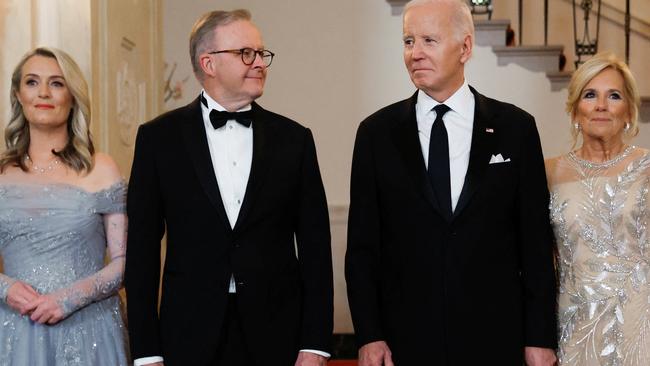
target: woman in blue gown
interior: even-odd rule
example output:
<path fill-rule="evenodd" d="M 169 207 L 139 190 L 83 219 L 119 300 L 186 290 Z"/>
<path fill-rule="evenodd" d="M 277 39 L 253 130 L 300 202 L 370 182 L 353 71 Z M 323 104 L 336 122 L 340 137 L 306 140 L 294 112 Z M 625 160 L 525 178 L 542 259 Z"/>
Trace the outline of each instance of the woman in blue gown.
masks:
<path fill-rule="evenodd" d="M 25 55 L 16 67 L 12 76 L 11 91 L 12 116 L 5 130 L 6 149 L 0 156 L 0 253 L 4 266 L 0 279 L 0 366 L 128 365 L 125 331 L 118 292 L 122 284 L 126 247 L 125 184 L 114 161 L 107 154 L 95 153 L 89 130 L 90 115 L 87 85 L 78 66 L 65 52 L 51 48 L 37 48 Z"/>

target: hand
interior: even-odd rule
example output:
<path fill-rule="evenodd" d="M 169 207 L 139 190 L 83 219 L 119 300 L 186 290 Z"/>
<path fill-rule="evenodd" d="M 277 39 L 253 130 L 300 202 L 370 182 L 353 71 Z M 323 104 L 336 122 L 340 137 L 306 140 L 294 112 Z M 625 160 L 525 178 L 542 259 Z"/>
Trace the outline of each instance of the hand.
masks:
<path fill-rule="evenodd" d="M 296 361 L 295 366 L 327 366 L 327 358 L 317 354 L 309 352 L 299 352 L 298 357 Z"/>
<path fill-rule="evenodd" d="M 21 281 L 17 281 L 10 286 L 7 292 L 6 302 L 10 307 L 18 312 L 22 315 L 29 314 L 29 309 L 27 305 L 31 302 L 37 299 L 40 295 L 30 286 Z"/>
<path fill-rule="evenodd" d="M 554 350 L 548 348 L 532 347 L 525 347 L 525 357 L 526 365 L 531 366 L 552 366 L 557 365 L 557 358 Z"/>
<path fill-rule="evenodd" d="M 160 362 L 156 362 L 154 363 L 142 365 L 145 366 L 164 366 L 164 363 Z"/>
<path fill-rule="evenodd" d="M 391 356 L 391 352 L 386 342 L 382 341 L 377 341 L 366 344 L 359 349 L 359 366 L 394 366 Z"/>
<path fill-rule="evenodd" d="M 64 318 L 64 314 L 63 310 L 56 300 L 54 296 L 47 294 L 49 295 L 41 295 L 26 306 L 31 313 L 30 319 L 33 321 L 40 324 L 55 324 Z"/>

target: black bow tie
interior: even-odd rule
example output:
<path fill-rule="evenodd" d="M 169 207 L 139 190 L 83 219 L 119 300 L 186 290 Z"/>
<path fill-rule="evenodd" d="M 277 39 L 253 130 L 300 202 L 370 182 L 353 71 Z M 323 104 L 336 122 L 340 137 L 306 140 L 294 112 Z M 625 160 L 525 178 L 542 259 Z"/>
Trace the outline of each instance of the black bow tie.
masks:
<path fill-rule="evenodd" d="M 252 111 L 234 112 L 211 110 L 209 117 L 214 129 L 220 128 L 224 126 L 228 120 L 234 120 L 246 127 L 250 127 L 252 120 Z M 208 104 L 203 94 L 201 94 L 200 99 L 201 103 L 207 108 Z"/>
<path fill-rule="evenodd" d="M 224 126 L 228 120 L 234 120 L 246 127 L 250 127 L 252 122 L 252 111 L 234 112 L 223 111 L 219 111 L 212 109 L 209 116 L 212 126 L 216 129 L 220 128 Z"/>

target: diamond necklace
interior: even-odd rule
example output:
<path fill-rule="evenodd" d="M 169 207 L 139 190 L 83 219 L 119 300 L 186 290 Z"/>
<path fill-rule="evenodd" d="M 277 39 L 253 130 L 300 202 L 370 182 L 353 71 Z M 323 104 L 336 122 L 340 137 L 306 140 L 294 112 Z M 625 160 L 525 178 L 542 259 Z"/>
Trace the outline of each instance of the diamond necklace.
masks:
<path fill-rule="evenodd" d="M 44 167 L 40 167 L 35 164 L 28 154 L 27 153 L 26 158 L 26 159 L 31 162 L 31 169 L 38 173 L 42 174 L 55 169 L 59 166 L 59 160 L 56 156 L 50 164 Z"/>

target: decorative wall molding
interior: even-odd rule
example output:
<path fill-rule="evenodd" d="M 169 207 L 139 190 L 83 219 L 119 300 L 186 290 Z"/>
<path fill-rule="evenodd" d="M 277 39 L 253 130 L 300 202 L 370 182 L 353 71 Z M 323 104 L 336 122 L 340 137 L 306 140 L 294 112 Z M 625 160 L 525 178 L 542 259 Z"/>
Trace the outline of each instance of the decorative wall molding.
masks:
<path fill-rule="evenodd" d="M 130 0 L 92 0 L 92 9 L 93 121 L 93 134 L 100 137 L 96 142 L 100 150 L 111 154 L 125 176 L 129 175 L 133 153 L 136 131 L 139 124 L 160 114 L 162 105 L 162 25 L 161 0 L 150 0 L 134 2 Z"/>

